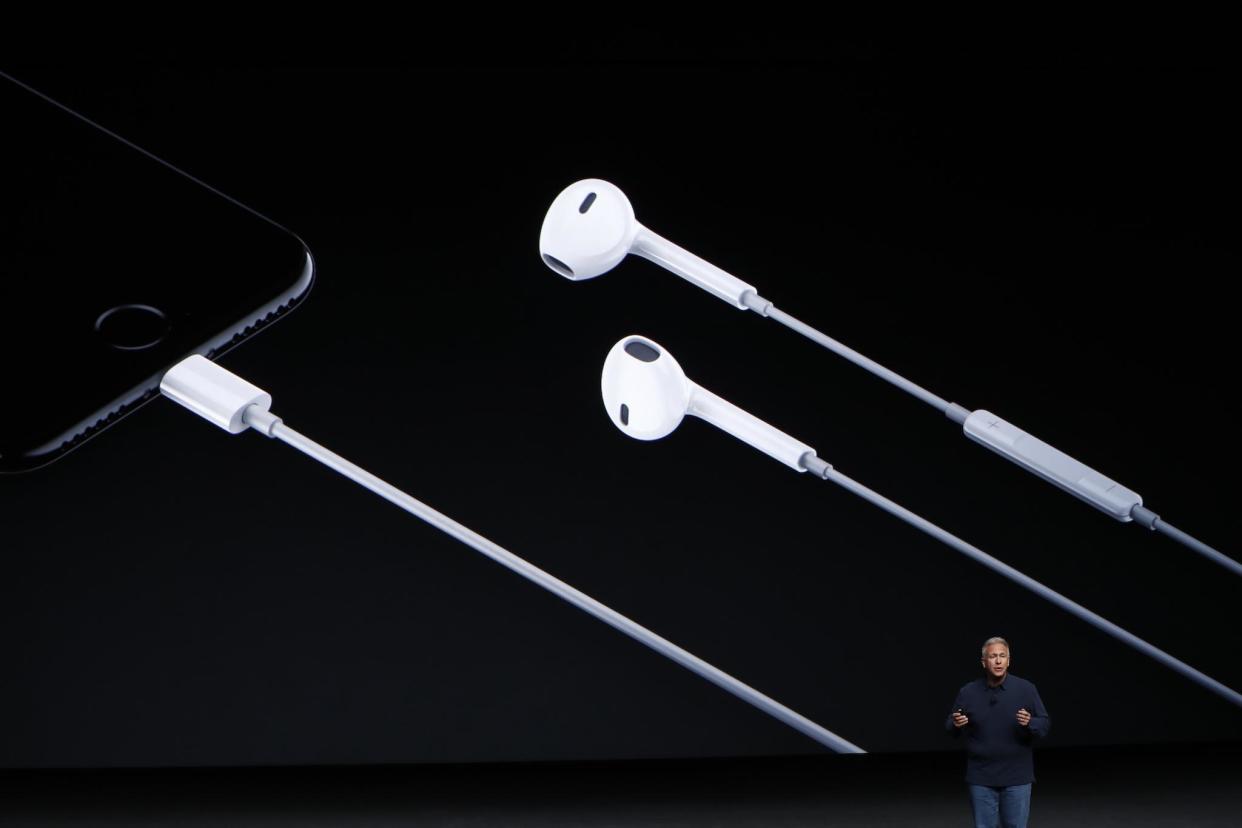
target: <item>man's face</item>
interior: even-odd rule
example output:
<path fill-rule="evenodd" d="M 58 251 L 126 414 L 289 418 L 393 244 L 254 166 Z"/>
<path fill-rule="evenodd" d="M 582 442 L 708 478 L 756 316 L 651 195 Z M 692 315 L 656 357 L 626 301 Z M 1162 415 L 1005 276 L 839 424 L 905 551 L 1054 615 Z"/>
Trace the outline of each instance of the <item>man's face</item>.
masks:
<path fill-rule="evenodd" d="M 992 644 L 987 647 L 982 662 L 985 670 L 989 678 L 994 681 L 999 681 L 1005 676 L 1009 668 L 1009 654 L 1006 647 L 1001 644 Z"/>

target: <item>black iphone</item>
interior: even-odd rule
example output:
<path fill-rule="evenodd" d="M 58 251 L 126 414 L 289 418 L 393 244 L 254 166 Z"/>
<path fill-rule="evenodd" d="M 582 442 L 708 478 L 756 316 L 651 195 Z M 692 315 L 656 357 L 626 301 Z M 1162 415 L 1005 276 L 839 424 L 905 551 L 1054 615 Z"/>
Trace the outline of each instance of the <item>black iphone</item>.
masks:
<path fill-rule="evenodd" d="M 164 370 L 194 352 L 215 357 L 282 315 L 306 296 L 313 280 L 313 259 L 303 242 L 289 231 L 0 71 L 0 473 L 32 469 L 57 459 L 157 394 Z"/>

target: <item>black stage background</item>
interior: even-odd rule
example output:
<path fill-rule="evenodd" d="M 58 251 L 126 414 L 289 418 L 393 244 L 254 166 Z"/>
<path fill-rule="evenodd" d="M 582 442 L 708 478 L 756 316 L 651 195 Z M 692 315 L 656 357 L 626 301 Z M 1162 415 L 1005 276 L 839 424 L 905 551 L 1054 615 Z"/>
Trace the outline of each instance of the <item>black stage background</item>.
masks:
<path fill-rule="evenodd" d="M 954 828 L 971 822 L 960 757 L 943 753 L 681 761 L 599 762 L 403 767 L 357 767 L 0 772 L 0 816 L 30 828 L 90 824 L 229 826 L 305 825 L 552 826 L 806 826 Z M 1235 745 L 1172 745 L 1119 748 L 1052 748 L 1041 752 L 1032 802 L 1031 824 L 1064 828 L 1233 828 L 1242 800 L 1236 785 L 1242 754 Z"/>
<path fill-rule="evenodd" d="M 1155 512 L 1230 553 L 1238 536 L 1235 371 L 1234 91 L 1210 52 L 921 49 L 765 40 L 707 45 L 648 30 L 640 62 L 612 51 L 426 58 L 422 62 L 177 59 L 165 51 L 146 60 L 16 61 L 4 69 L 294 230 L 316 255 L 319 281 L 302 308 L 222 361 L 269 392 L 287 423 L 871 751 L 937 751 L 948 746 L 940 726 L 957 687 L 977 674 L 977 646 L 990 634 L 1010 638 L 1016 674 L 1035 680 L 1055 720 L 1049 747 L 1242 740 L 1242 712 L 832 486 L 797 475 L 697 421 L 660 443 L 638 444 L 618 434 L 601 410 L 597 380 L 605 353 L 623 334 L 644 333 L 671 349 L 693 379 L 814 446 L 830 463 L 1234 687 L 1239 687 L 1237 579 L 1165 539 L 1113 521 L 968 442 L 940 415 L 769 321 L 737 311 L 638 259 L 595 281 L 574 285 L 543 267 L 535 245 L 546 205 L 570 181 L 595 175 L 620 185 L 647 226 L 756 285 L 766 298 L 947 398 L 1003 416 L 1143 494 Z M 285 448 L 252 435 L 231 438 L 159 399 L 47 469 L 0 479 L 0 639 L 7 671 L 0 689 L 0 765 L 12 768 L 614 760 L 819 754 L 819 747 Z"/>

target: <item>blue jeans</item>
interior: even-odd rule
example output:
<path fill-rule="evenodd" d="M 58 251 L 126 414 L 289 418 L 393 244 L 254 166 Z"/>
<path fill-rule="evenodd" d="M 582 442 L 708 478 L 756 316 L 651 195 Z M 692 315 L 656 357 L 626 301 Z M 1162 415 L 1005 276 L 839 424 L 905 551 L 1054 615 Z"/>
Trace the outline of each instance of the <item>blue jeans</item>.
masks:
<path fill-rule="evenodd" d="M 975 828 L 1026 828 L 1029 815 L 1032 784 L 1028 784 L 1004 787 L 995 787 L 976 785 L 968 785 L 974 817 Z"/>

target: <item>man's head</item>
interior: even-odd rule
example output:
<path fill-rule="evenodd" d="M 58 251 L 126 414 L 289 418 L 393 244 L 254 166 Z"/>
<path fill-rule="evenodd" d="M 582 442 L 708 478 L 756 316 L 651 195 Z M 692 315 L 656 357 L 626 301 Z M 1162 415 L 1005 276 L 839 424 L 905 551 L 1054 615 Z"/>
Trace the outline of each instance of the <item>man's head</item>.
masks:
<path fill-rule="evenodd" d="M 1010 663 L 1010 652 L 1008 643 L 1003 638 L 993 637 L 985 641 L 982 647 L 982 665 L 989 681 L 993 683 L 998 683 L 1003 680 L 1009 669 Z"/>

